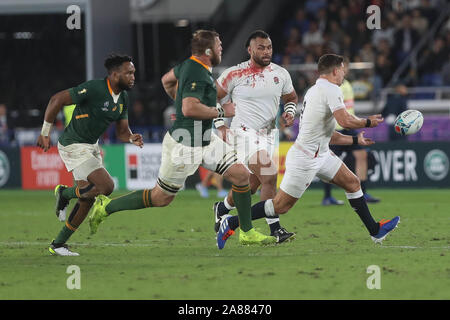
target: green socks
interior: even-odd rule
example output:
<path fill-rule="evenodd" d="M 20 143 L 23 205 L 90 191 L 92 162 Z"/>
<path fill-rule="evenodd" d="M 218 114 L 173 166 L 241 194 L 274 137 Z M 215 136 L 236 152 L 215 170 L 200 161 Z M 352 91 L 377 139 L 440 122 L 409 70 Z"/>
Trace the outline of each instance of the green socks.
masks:
<path fill-rule="evenodd" d="M 232 185 L 232 197 L 238 212 L 240 227 L 242 231 L 246 232 L 253 228 L 251 219 L 251 191 L 249 185 L 241 186 Z"/>
<path fill-rule="evenodd" d="M 111 200 L 105 208 L 106 212 L 110 214 L 114 212 L 126 210 L 135 210 L 153 206 L 152 205 L 151 200 L 151 189 L 146 189 L 142 190 L 138 190 L 117 198 Z"/>
<path fill-rule="evenodd" d="M 67 222 L 66 223 L 56 238 L 55 237 L 54 243 L 59 244 L 61 244 L 66 243 L 66 242 L 76 230 L 76 229 Z"/>
<path fill-rule="evenodd" d="M 61 194 L 65 199 L 69 200 L 74 198 L 78 198 L 78 197 L 76 193 L 77 186 L 72 186 L 74 187 L 68 187 L 64 189 L 61 193 Z"/>

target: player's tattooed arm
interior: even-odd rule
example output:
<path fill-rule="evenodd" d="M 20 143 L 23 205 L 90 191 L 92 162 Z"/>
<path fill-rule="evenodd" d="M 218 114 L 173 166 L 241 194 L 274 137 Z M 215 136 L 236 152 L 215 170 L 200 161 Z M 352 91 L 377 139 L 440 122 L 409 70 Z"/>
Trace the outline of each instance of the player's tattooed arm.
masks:
<path fill-rule="evenodd" d="M 174 100 L 176 99 L 176 94 L 178 81 L 175 75 L 173 67 L 170 71 L 163 75 L 161 79 L 162 84 L 166 93 Z"/>

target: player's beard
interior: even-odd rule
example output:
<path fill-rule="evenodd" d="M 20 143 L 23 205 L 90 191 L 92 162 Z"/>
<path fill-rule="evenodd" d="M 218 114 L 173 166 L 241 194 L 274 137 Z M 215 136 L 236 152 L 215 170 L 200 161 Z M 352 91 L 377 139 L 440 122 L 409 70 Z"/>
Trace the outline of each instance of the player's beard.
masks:
<path fill-rule="evenodd" d="M 119 89 L 122 91 L 127 91 L 132 90 L 130 89 L 134 86 L 132 85 L 130 86 L 129 84 L 121 79 L 120 78 L 118 85 Z"/>
<path fill-rule="evenodd" d="M 211 65 L 214 67 L 220 64 L 221 60 L 221 56 L 220 56 L 214 52 L 211 58 Z"/>
<path fill-rule="evenodd" d="M 262 57 L 254 56 L 253 59 L 257 64 L 263 67 L 264 67 L 268 66 L 271 62 L 272 57 L 270 55 L 270 59 L 267 60 L 263 60 Z"/>

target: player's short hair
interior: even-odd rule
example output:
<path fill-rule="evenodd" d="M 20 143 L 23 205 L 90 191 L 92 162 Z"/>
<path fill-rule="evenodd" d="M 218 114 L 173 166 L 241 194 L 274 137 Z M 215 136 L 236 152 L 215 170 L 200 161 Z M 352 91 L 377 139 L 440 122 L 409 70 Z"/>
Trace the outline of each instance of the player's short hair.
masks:
<path fill-rule="evenodd" d="M 215 38 L 220 36 L 219 35 L 216 31 L 210 30 L 205 30 L 201 29 L 194 32 L 191 41 L 191 50 L 193 55 L 201 55 L 205 53 L 206 49 L 213 49 L 215 44 Z"/>
<path fill-rule="evenodd" d="M 257 31 L 253 31 L 249 36 L 245 44 L 245 48 L 248 48 L 252 39 L 260 38 L 264 39 L 268 39 L 270 37 L 269 34 L 262 30 L 255 30 Z"/>
<path fill-rule="evenodd" d="M 111 72 L 116 71 L 125 62 L 132 62 L 132 58 L 131 57 L 127 55 L 114 53 L 110 53 L 105 60 L 104 65 L 108 72 L 108 74 L 111 74 Z"/>
<path fill-rule="evenodd" d="M 324 54 L 319 58 L 318 65 L 318 72 L 320 75 L 323 74 L 327 74 L 333 71 L 333 69 L 341 66 L 344 61 L 344 57 L 340 55 L 332 54 Z"/>

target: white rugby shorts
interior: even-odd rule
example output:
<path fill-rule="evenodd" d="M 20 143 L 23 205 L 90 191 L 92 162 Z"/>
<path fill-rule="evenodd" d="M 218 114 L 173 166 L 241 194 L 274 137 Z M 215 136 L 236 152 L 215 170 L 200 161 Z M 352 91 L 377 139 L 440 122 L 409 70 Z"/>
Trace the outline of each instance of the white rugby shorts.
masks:
<path fill-rule="evenodd" d="M 251 161 L 256 163 L 256 157 L 253 157 L 256 153 L 263 150 L 267 152 L 271 159 L 275 153 L 277 145 L 278 139 L 277 130 L 270 130 L 266 132 L 262 131 L 258 131 L 251 129 L 246 129 L 238 128 L 236 129 L 232 129 L 232 135 L 230 135 L 231 143 L 234 147 L 237 153 L 238 161 L 242 163 L 248 167 Z"/>
<path fill-rule="evenodd" d="M 309 186 L 315 176 L 326 182 L 331 181 L 334 177 L 343 163 L 342 160 L 329 150 L 317 155 L 316 157 L 306 152 L 296 143 L 294 143 L 287 153 L 285 165 L 286 168 L 284 176 L 280 185 L 280 189 L 295 198 L 300 198 Z"/>
<path fill-rule="evenodd" d="M 81 180 L 86 181 L 89 174 L 96 170 L 100 168 L 104 168 L 99 145 L 98 144 L 76 143 L 64 146 L 58 142 L 58 151 L 68 171 L 72 173 L 75 180 Z"/>
<path fill-rule="evenodd" d="M 162 149 L 162 156 L 157 183 L 165 192 L 171 195 L 175 195 L 182 187 L 187 177 L 195 173 L 200 165 L 207 169 L 222 175 L 234 164 L 237 163 L 237 158 L 236 153 L 233 147 L 227 144 L 214 133 L 211 134 L 211 141 L 209 145 L 202 147 L 194 147 L 186 146 L 175 141 L 169 133 L 167 132 L 163 140 Z"/>

